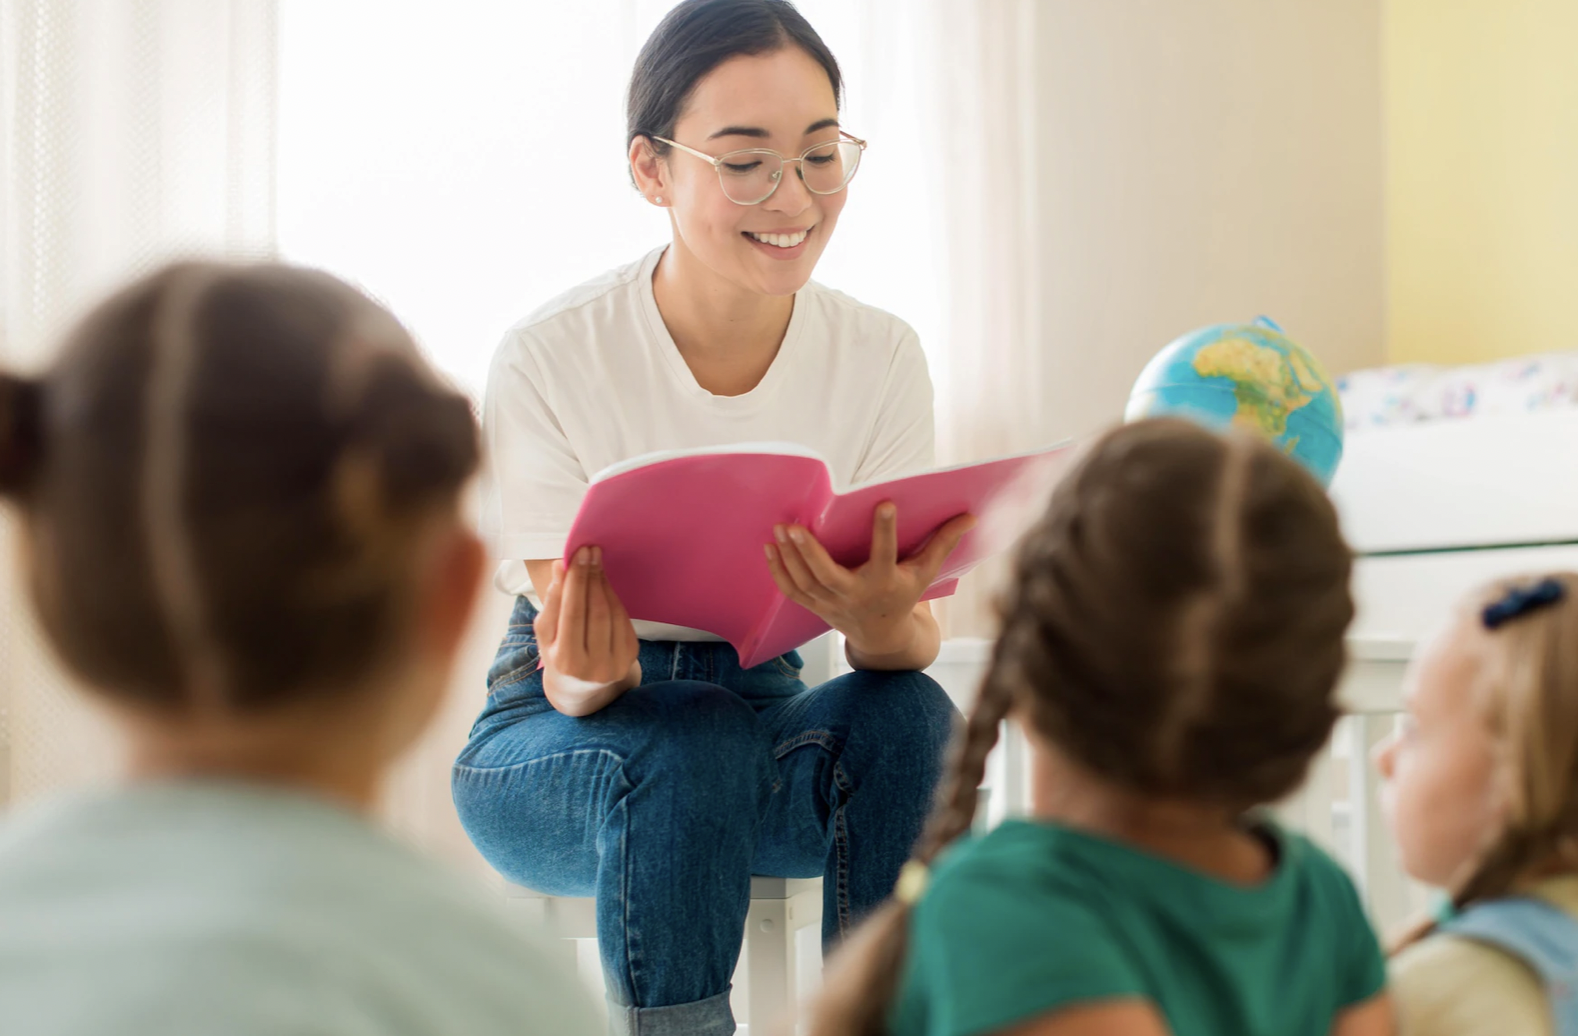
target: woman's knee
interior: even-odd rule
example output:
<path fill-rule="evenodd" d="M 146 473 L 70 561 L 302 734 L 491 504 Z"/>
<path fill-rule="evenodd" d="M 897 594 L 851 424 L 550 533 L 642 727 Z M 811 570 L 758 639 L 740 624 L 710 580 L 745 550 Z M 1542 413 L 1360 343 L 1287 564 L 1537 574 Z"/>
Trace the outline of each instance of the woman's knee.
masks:
<path fill-rule="evenodd" d="M 734 692 L 718 685 L 696 681 L 666 681 L 633 688 L 617 703 L 644 729 L 641 743 L 626 762 L 627 770 L 638 780 L 684 786 L 699 795 L 728 795 L 734 786 L 749 788 L 755 783 L 771 781 L 771 738 L 752 707 Z"/>
<path fill-rule="evenodd" d="M 932 677 L 918 671 L 856 671 L 835 681 L 847 706 L 851 736 L 866 735 L 889 742 L 907 751 L 919 751 L 940 757 L 960 720 L 960 714 L 945 690 Z"/>

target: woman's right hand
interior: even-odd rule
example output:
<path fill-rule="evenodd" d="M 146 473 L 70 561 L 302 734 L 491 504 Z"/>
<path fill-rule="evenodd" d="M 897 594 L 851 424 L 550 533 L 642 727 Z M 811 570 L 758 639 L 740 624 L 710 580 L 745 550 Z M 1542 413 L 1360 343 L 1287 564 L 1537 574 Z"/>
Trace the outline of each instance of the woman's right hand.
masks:
<path fill-rule="evenodd" d="M 629 616 L 605 577 L 599 547 L 582 547 L 567 566 L 563 560 L 553 562 L 553 579 L 542 597 L 543 607 L 534 623 L 534 633 L 544 665 L 544 693 L 555 709 L 569 716 L 583 716 L 595 713 L 641 682 L 639 642 Z"/>

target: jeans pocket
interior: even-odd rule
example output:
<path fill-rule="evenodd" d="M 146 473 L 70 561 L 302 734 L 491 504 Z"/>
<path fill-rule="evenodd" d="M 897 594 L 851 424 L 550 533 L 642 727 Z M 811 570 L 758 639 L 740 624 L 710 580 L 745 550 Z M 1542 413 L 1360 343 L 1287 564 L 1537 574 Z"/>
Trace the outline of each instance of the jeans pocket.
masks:
<path fill-rule="evenodd" d="M 489 695 L 494 696 L 528 679 L 539 671 L 539 648 L 528 626 L 523 632 L 513 627 L 506 636 L 488 672 L 487 681 Z"/>
<path fill-rule="evenodd" d="M 774 658 L 771 663 L 781 675 L 798 679 L 803 669 L 803 660 L 798 651 L 792 651 Z"/>

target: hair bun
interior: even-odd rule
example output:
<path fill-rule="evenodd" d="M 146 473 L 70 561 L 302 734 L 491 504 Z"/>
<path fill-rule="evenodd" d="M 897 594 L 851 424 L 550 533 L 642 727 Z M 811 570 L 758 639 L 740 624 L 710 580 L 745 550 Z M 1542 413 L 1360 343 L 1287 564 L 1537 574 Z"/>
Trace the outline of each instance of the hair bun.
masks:
<path fill-rule="evenodd" d="M 36 473 L 41 459 L 42 435 L 42 387 L 39 382 L 0 372 L 0 493 L 15 494 L 26 488 Z"/>

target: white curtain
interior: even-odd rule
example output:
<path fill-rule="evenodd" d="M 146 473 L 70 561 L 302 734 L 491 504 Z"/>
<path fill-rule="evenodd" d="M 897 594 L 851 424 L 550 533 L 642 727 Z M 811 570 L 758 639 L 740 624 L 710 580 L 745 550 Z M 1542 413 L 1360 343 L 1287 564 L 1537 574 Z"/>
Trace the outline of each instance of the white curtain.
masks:
<path fill-rule="evenodd" d="M 931 0 L 928 11 L 932 33 L 927 86 L 938 126 L 943 127 L 950 143 L 941 146 L 935 188 L 943 238 L 938 290 L 945 312 L 931 354 L 938 387 L 938 444 L 941 463 L 960 463 L 1024 451 L 1048 444 L 1059 432 L 1043 396 L 1047 336 L 1041 305 L 1044 255 L 1041 245 L 1044 220 L 1037 196 L 1048 180 L 1036 167 L 1040 146 L 1038 109 L 1037 0 Z M 992 605 L 1007 559 L 997 559 L 976 570 L 936 609 L 946 636 L 991 636 L 996 628 Z"/>
<path fill-rule="evenodd" d="M 273 0 L 0 0 L 0 365 L 33 370 L 47 363 L 57 338 L 84 305 L 110 286 L 170 256 L 193 253 L 256 257 L 274 252 L 276 6 Z M 115 765 L 114 744 L 56 666 L 33 628 L 17 578 L 14 528 L 0 527 L 0 769 L 11 800 L 104 777 Z"/>

